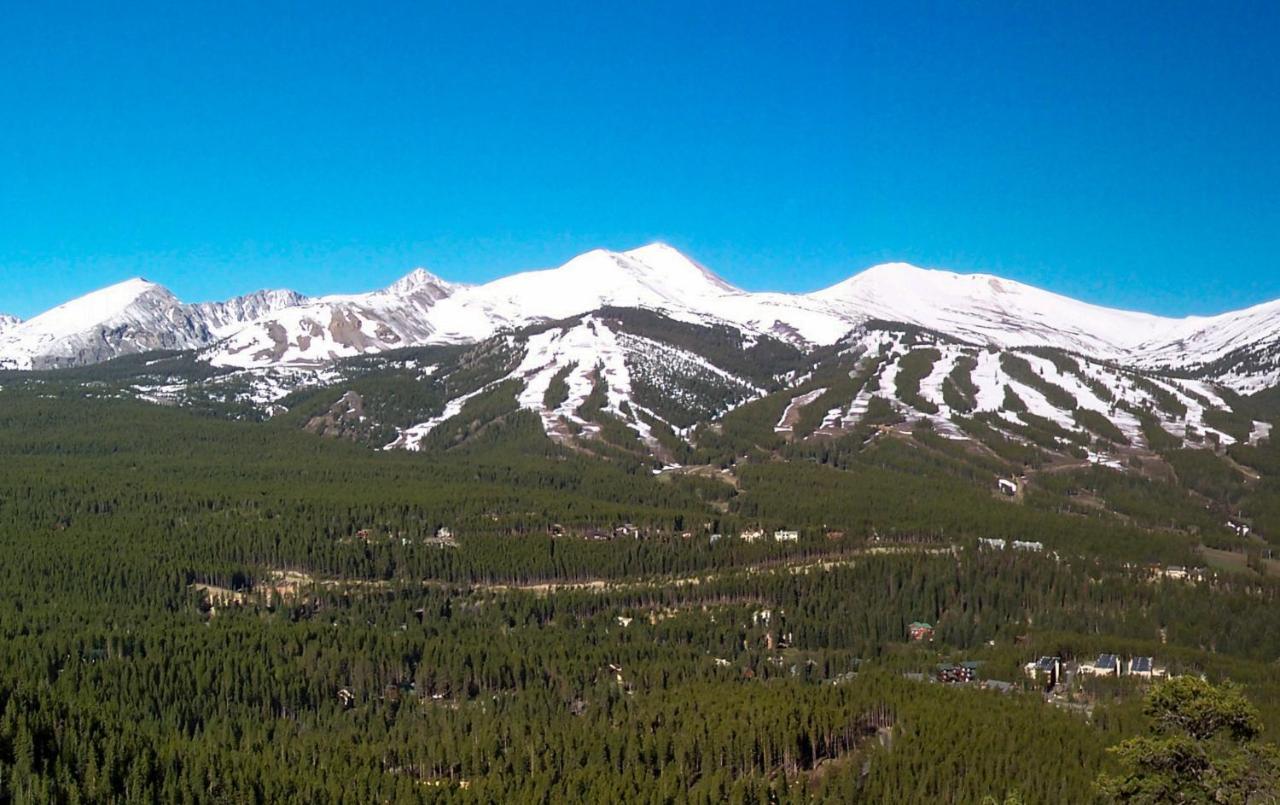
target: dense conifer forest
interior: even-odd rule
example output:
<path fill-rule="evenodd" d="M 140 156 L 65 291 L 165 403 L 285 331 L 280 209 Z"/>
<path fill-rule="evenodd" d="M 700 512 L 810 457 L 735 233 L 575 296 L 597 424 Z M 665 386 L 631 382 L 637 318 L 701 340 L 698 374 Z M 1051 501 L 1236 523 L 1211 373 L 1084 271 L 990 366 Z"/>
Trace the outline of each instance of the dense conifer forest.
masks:
<path fill-rule="evenodd" d="M 874 423 L 843 437 L 750 450 L 699 473 L 654 473 L 649 463 L 614 460 L 553 444 L 534 415 L 508 405 L 500 389 L 414 454 L 309 434 L 288 417 L 261 423 L 92 395 L 73 384 L 0 390 L 0 802 L 982 802 L 986 798 L 1036 803 L 1109 801 L 1097 779 L 1123 771 L 1116 747 L 1143 734 L 1145 679 L 1081 680 L 1069 700 L 1049 702 L 1022 666 L 1041 655 L 1088 663 L 1104 652 L 1155 657 L 1171 674 L 1234 681 L 1257 712 L 1261 741 L 1280 735 L 1280 587 L 1258 546 L 1239 568 L 1222 567 L 1193 582 L 1151 571 L 1202 564 L 1205 546 L 1244 557 L 1222 514 L 1244 507 L 1266 534 L 1277 534 L 1276 447 L 1167 452 L 1170 480 L 1096 467 L 1043 475 L 1015 502 L 991 491 L 1004 459 L 963 449 L 923 427 L 907 438 L 876 435 Z M 729 456 L 750 433 L 751 405 L 725 419 L 720 445 Z M 940 663 L 975 667 L 974 683 L 938 683 Z M 1035 541 L 1035 550 L 994 547 L 983 539 Z M 912 622 L 930 624 L 931 640 L 911 641 Z M 799 531 L 795 543 L 769 539 L 778 528 Z M 922 351 L 910 386 L 934 357 Z"/>

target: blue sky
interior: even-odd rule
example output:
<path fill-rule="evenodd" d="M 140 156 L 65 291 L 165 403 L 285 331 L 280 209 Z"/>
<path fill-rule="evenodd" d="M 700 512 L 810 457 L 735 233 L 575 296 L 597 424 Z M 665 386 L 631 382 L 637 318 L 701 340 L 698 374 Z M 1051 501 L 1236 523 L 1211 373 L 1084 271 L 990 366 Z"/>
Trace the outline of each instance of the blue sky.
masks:
<path fill-rule="evenodd" d="M 55 1 L 9 5 L 0 40 L 0 310 L 26 316 L 96 287 L 141 274 L 194 301 L 282 285 L 316 293 L 378 288 L 420 264 L 451 280 L 481 281 L 524 268 L 554 265 L 592 247 L 627 248 L 657 239 L 672 243 L 744 288 L 810 291 L 886 260 L 996 273 L 1104 304 L 1175 314 L 1215 312 L 1280 297 L 1280 106 L 1274 99 L 1280 84 L 1280 5 L 1273 3 L 819 3 L 739 2 L 381 3 L 275 2 L 64 4 Z"/>

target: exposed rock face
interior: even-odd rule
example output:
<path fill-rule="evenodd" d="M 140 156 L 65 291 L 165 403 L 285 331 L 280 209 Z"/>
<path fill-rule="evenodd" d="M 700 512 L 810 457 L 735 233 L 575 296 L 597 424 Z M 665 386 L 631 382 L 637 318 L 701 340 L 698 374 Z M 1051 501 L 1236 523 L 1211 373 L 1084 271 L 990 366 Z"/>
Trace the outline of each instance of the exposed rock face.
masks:
<path fill-rule="evenodd" d="M 311 418 L 304 427 L 307 431 L 320 436 L 335 438 L 354 438 L 356 428 L 365 420 L 364 401 L 360 394 L 354 391 L 347 391 L 325 414 Z"/>
<path fill-rule="evenodd" d="M 305 297 L 290 291 L 263 291 L 220 303 L 185 304 L 164 287 L 137 278 L 81 297 L 24 322 L 0 326 L 0 368 L 33 369 L 37 370 L 84 366 L 121 356 L 157 350 L 197 349 L 216 342 L 227 329 L 237 329 L 253 318 L 300 303 Z"/>
<path fill-rule="evenodd" d="M 213 333 L 221 333 L 279 310 L 304 304 L 308 298 L 291 290 L 264 290 L 222 302 L 200 303 L 189 306 L 194 316 L 198 317 Z"/>

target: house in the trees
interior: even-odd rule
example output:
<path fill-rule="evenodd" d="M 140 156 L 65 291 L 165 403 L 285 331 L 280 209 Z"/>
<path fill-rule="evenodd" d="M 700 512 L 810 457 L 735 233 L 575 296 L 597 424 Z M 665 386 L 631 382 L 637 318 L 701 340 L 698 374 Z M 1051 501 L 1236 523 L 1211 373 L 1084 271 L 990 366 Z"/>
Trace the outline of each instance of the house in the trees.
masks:
<path fill-rule="evenodd" d="M 913 641 L 932 641 L 934 634 L 934 628 L 930 623 L 916 621 L 909 624 L 908 629 L 909 638 Z"/>
<path fill-rule="evenodd" d="M 1083 673 L 1091 674 L 1097 676 L 1120 676 L 1122 669 L 1122 665 L 1118 655 L 1110 654 L 1101 654 L 1092 665 L 1082 665 L 1079 670 Z"/>
<path fill-rule="evenodd" d="M 798 542 L 799 536 L 798 531 L 792 530 L 778 530 L 774 532 L 773 537 L 775 542 Z"/>
<path fill-rule="evenodd" d="M 1007 543 L 1005 539 L 993 538 L 979 538 L 979 547 L 997 550 L 1002 550 L 1006 548 Z"/>
<path fill-rule="evenodd" d="M 1007 496 L 1015 496 L 1018 491 L 1018 484 L 1012 480 L 1002 478 L 998 480 L 998 485 L 1000 492 Z"/>
<path fill-rule="evenodd" d="M 1024 667 L 1024 673 L 1030 678 L 1044 685 L 1046 689 L 1051 688 L 1057 684 L 1061 676 L 1062 664 L 1061 658 L 1054 656 L 1045 656 L 1027 663 Z"/>
<path fill-rule="evenodd" d="M 1016 550 L 1039 552 L 1043 551 L 1043 543 L 1036 541 L 1026 541 L 1014 540 L 1012 543 L 1012 547 Z"/>
<path fill-rule="evenodd" d="M 937 677 L 940 682 L 947 684 L 959 684 L 972 682 L 975 678 L 976 668 L 971 664 L 960 664 L 962 665 L 943 664 L 939 665 Z"/>
<path fill-rule="evenodd" d="M 1167 675 L 1166 669 L 1155 665 L 1154 657 L 1147 657 L 1134 657 L 1130 659 L 1128 667 L 1128 674 L 1134 676 L 1146 679 L 1161 678 Z"/>
<path fill-rule="evenodd" d="M 748 529 L 741 532 L 739 536 L 740 539 L 745 542 L 754 542 L 764 538 L 764 531 L 761 529 Z"/>

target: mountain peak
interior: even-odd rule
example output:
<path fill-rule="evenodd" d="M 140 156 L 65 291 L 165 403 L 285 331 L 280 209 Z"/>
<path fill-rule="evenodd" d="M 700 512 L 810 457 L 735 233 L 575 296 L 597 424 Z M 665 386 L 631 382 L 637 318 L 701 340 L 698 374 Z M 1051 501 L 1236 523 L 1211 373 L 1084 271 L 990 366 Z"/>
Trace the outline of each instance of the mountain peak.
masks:
<path fill-rule="evenodd" d="M 452 284 L 423 268 L 418 267 L 390 285 L 386 290 L 391 293 L 398 295 L 410 294 L 425 288 L 429 288 L 438 291 L 451 289 Z"/>
<path fill-rule="evenodd" d="M 39 315 L 22 324 L 22 329 L 36 329 L 53 334 L 65 332 L 78 332 L 91 323 L 105 321 L 119 315 L 145 297 L 153 297 L 164 303 L 179 304 L 177 299 L 168 289 L 140 277 L 135 277 L 97 290 L 58 306 Z"/>
<path fill-rule="evenodd" d="M 737 288 L 701 264 L 669 245 L 661 242 L 656 242 L 624 252 L 620 255 L 646 267 L 656 274 L 664 281 L 709 285 L 717 292 L 723 293 L 738 292 Z"/>

